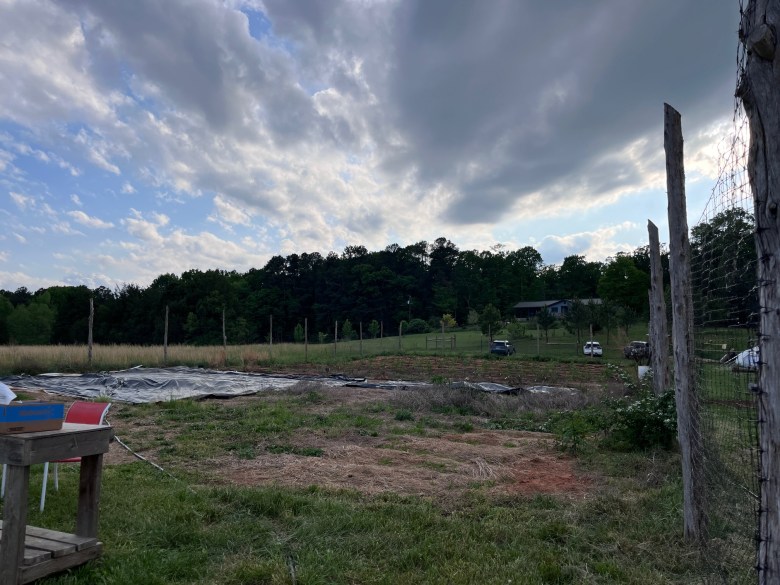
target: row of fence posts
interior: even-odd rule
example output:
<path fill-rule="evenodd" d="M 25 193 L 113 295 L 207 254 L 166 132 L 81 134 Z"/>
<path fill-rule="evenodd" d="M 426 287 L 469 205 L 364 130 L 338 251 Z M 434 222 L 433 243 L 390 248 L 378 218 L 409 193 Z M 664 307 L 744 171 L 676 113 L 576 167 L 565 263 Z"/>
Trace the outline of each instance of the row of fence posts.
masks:
<path fill-rule="evenodd" d="M 445 337 L 445 329 L 442 325 L 441 338 L 426 338 L 426 350 L 430 341 L 435 342 L 435 349 L 444 349 L 449 341 L 449 349 L 453 350 L 457 348 L 457 339 L 454 333 L 449 337 Z M 93 348 L 94 302 L 90 297 L 90 305 L 88 335 L 88 364 L 92 365 Z M 165 308 L 163 342 L 163 364 L 167 365 L 168 359 L 169 307 L 167 304 Z M 223 353 L 226 359 L 227 353 L 226 314 L 224 306 L 221 313 L 221 326 Z M 304 318 L 304 360 L 308 361 L 309 345 L 308 318 Z M 273 358 L 273 315 L 269 315 L 269 331 L 268 340 L 269 358 Z M 339 341 L 338 333 L 339 329 L 339 321 L 334 321 L 333 356 L 338 354 L 337 348 Z M 363 333 L 362 322 L 359 322 L 359 354 L 363 356 Z M 536 354 L 540 356 L 540 328 L 537 322 L 536 327 Z M 399 323 L 398 338 L 398 351 L 402 350 L 403 323 Z M 384 325 L 381 321 L 379 336 L 380 340 L 384 340 Z M 483 351 L 483 339 L 480 337 L 480 351 Z M 490 328 L 488 328 L 488 340 L 490 337 Z"/>

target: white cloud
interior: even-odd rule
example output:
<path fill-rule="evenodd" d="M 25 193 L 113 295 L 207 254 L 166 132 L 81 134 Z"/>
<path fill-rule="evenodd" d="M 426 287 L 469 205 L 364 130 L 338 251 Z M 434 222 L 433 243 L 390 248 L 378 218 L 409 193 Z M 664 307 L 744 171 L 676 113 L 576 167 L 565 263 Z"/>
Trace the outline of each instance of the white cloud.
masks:
<path fill-rule="evenodd" d="M 11 153 L 5 150 L 0 149 L 0 173 L 5 172 L 9 168 L 10 164 L 14 157 Z"/>
<path fill-rule="evenodd" d="M 100 229 L 107 229 L 115 226 L 113 223 L 107 222 L 95 217 L 92 217 L 81 211 L 75 210 L 66 213 L 76 221 L 76 222 L 89 227 Z"/>
<path fill-rule="evenodd" d="M 58 215 L 57 211 L 48 203 L 42 202 L 39 207 L 43 214 L 53 218 Z"/>
<path fill-rule="evenodd" d="M 251 221 L 250 215 L 220 195 L 216 195 L 213 200 L 216 212 L 216 216 L 212 216 L 213 219 L 223 221 L 229 224 L 250 225 Z"/>
<path fill-rule="evenodd" d="M 80 207 L 84 205 L 83 204 L 80 198 L 77 194 L 71 194 L 70 199 L 74 204 Z"/>
<path fill-rule="evenodd" d="M 19 243 L 23 244 L 27 243 L 27 239 L 22 235 L 15 232 L 13 232 L 13 235 Z"/>
<path fill-rule="evenodd" d="M 548 235 L 534 246 L 545 259 L 549 258 L 551 263 L 559 263 L 566 257 L 572 255 L 583 255 L 587 261 L 601 261 L 617 252 L 630 252 L 636 249 L 635 245 L 616 241 L 620 234 L 639 227 L 631 222 L 624 222 L 619 224 L 604 227 L 596 230 L 569 234 L 564 236 Z"/>
<path fill-rule="evenodd" d="M 126 194 L 131 194 L 136 193 L 136 190 L 130 182 L 126 182 L 122 185 L 121 189 L 121 193 Z"/>
<path fill-rule="evenodd" d="M 65 282 L 57 279 L 36 276 L 28 273 L 17 271 L 12 272 L 4 271 L 0 271 L 0 289 L 9 290 L 15 290 L 21 286 L 26 286 L 29 290 L 36 290 L 40 288 L 46 288 L 54 286 L 60 286 L 65 284 Z M 18 283 L 25 283 L 21 285 Z"/>
<path fill-rule="evenodd" d="M 83 233 L 75 229 L 66 221 L 58 221 L 52 224 L 51 229 L 54 233 L 70 236 L 75 235 L 83 236 Z"/>
<path fill-rule="evenodd" d="M 20 210 L 26 210 L 34 206 L 35 202 L 33 198 L 19 193 L 14 192 L 10 192 L 9 195 L 11 199 Z"/>

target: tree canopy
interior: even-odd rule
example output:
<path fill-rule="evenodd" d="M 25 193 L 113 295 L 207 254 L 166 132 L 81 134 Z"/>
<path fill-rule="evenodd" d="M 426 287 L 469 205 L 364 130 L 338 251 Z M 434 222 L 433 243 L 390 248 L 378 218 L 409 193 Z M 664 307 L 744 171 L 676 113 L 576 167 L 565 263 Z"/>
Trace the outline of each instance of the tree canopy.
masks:
<path fill-rule="evenodd" d="M 647 274 L 635 259 L 643 254 L 619 255 L 608 263 L 588 262 L 580 255 L 566 257 L 560 266 L 545 265 L 540 254 L 529 245 L 513 251 L 499 245 L 485 251 L 462 250 L 443 236 L 430 243 L 423 241 L 405 246 L 392 244 L 376 252 L 359 245 L 348 245 L 341 254 L 302 253 L 271 257 L 265 266 L 242 273 L 220 270 L 188 270 L 180 274 L 161 274 L 147 288 L 130 283 L 111 290 L 105 287 L 59 286 L 32 292 L 23 287 L 15 291 L 0 291 L 0 343 L 85 343 L 87 336 L 90 297 L 95 302 L 94 337 L 96 343 L 160 344 L 163 340 L 165 310 L 169 310 L 168 343 L 217 344 L 222 343 L 222 313 L 224 309 L 228 343 L 267 343 L 272 316 L 274 342 L 300 340 L 301 330 L 296 327 L 306 319 L 310 340 L 341 338 L 344 331 L 334 332 L 336 320 L 342 328 L 348 321 L 355 332 L 362 323 L 364 332 L 376 336 L 379 331 L 397 331 L 400 321 L 422 320 L 430 328 L 441 328 L 442 315 L 449 315 L 455 323 L 472 324 L 491 305 L 504 320 L 513 318 L 513 307 L 517 302 L 556 299 L 594 298 L 599 294 L 640 312 L 645 311 Z"/>

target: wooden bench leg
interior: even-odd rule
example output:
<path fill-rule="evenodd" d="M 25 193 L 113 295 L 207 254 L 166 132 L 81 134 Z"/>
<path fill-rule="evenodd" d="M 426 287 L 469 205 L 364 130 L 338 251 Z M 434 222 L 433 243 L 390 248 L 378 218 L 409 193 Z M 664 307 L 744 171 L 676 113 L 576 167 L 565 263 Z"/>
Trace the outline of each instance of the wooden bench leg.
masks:
<path fill-rule="evenodd" d="M 86 537 L 98 537 L 99 507 L 103 454 L 82 457 L 80 468 L 79 496 L 76 529 L 76 535 Z"/>
<path fill-rule="evenodd" d="M 3 513 L 2 535 L 0 539 L 0 583 L 11 585 L 19 583 L 24 556 L 27 515 L 27 503 L 29 483 L 29 466 L 19 466 L 8 464 L 7 469 L 6 486 Z"/>

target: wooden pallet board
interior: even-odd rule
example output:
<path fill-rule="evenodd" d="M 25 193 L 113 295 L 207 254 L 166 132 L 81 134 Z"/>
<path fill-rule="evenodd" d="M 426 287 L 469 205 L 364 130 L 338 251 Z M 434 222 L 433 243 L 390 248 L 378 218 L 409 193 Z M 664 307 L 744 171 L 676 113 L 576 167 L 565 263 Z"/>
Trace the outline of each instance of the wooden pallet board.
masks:
<path fill-rule="evenodd" d="M 27 525 L 25 537 L 24 563 L 22 567 L 22 583 L 27 583 L 46 575 L 73 567 L 100 556 L 102 552 L 102 544 L 95 538 L 78 536 L 73 534 L 46 529 Z M 2 523 L 0 519 L 0 536 L 2 533 Z"/>

